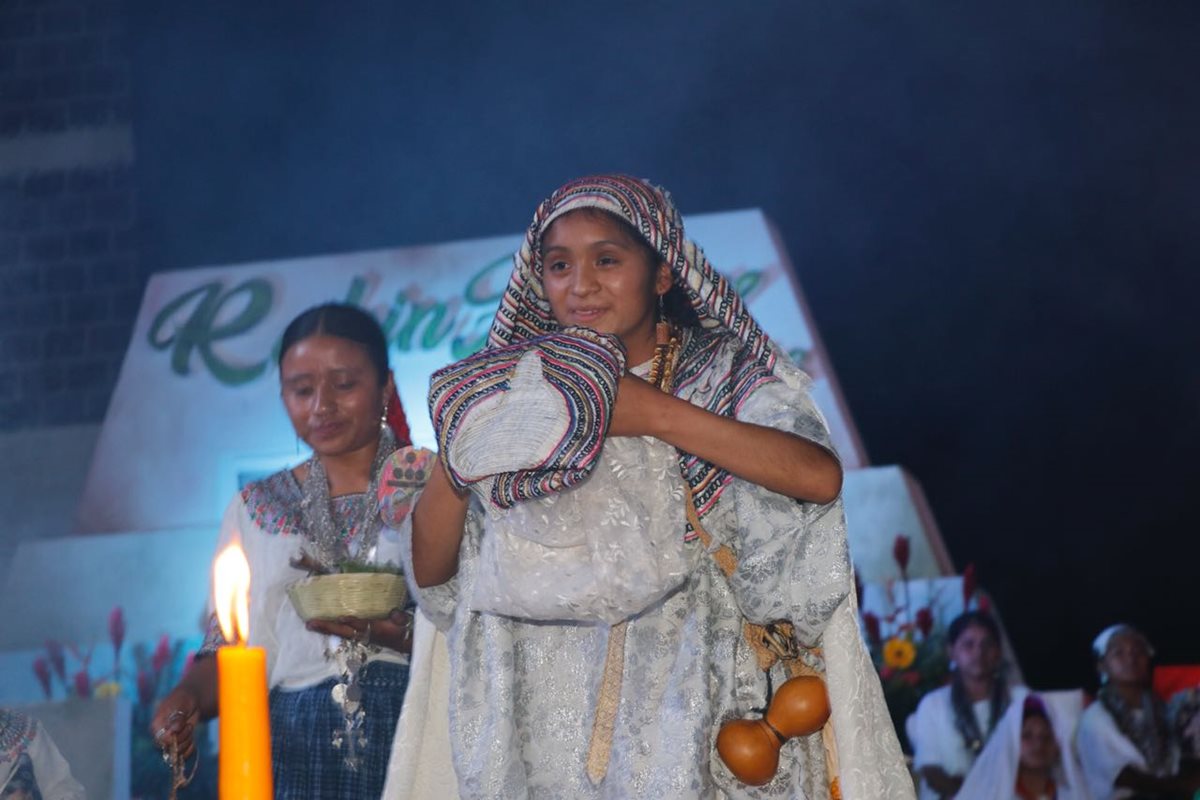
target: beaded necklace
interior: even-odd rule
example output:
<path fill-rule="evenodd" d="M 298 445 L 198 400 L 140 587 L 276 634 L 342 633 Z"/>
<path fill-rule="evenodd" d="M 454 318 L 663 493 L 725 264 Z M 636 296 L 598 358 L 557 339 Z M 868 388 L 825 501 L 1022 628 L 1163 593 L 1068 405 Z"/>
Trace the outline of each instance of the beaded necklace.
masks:
<path fill-rule="evenodd" d="M 379 441 L 371 467 L 371 479 L 365 494 L 361 499 L 361 512 L 356 523 L 352 522 L 344 529 L 335 522 L 332 510 L 328 477 L 319 456 L 315 455 L 308 461 L 308 473 L 302 485 L 302 497 L 300 505 L 304 534 L 314 545 L 315 552 L 309 554 L 315 563 L 329 572 L 336 572 L 339 564 L 350 557 L 348 542 L 353 533 L 358 532 L 357 560 L 366 560 L 376 544 L 382 524 L 379 513 L 378 491 L 383 472 L 383 465 L 398 445 L 390 427 L 383 425 Z M 355 519 L 352 511 L 346 516 L 351 520 Z"/>

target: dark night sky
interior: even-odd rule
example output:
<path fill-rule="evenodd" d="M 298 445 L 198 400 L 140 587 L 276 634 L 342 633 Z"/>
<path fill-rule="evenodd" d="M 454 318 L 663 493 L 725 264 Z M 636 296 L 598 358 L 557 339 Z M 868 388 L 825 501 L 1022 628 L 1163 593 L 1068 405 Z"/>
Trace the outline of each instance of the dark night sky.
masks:
<path fill-rule="evenodd" d="M 863 2 L 677 3 L 480 4 L 328 3 L 177 4 L 132 0 L 137 165 L 147 266 L 152 270 L 443 241 L 521 231 L 539 199 L 567 178 L 593 171 L 629 171 L 668 186 L 685 214 L 761 206 L 783 234 L 873 464 L 902 463 L 922 482 L 957 565 L 973 561 L 1000 608 L 1031 684 L 1054 687 L 1090 682 L 1087 642 L 1101 626 L 1123 618 L 1146 628 L 1165 662 L 1200 661 L 1196 591 L 1200 513 L 1190 491 L 1200 471 L 1200 326 L 1195 309 L 1200 283 L 1200 90 L 1200 5 L 1189 3 L 867 3 Z"/>

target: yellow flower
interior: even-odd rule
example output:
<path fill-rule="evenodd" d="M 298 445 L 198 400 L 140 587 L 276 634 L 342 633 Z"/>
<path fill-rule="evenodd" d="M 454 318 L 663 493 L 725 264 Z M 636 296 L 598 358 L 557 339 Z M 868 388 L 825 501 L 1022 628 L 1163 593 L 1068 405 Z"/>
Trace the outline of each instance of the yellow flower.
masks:
<path fill-rule="evenodd" d="M 119 683 L 112 681 L 109 681 L 98 684 L 94 689 L 93 696 L 99 698 L 106 698 L 119 696 L 121 693 L 121 687 Z"/>
<path fill-rule="evenodd" d="M 916 654 L 916 649 L 912 642 L 903 638 L 893 637 L 884 644 L 882 653 L 884 662 L 887 666 L 898 669 L 906 669 L 914 662 Z"/>

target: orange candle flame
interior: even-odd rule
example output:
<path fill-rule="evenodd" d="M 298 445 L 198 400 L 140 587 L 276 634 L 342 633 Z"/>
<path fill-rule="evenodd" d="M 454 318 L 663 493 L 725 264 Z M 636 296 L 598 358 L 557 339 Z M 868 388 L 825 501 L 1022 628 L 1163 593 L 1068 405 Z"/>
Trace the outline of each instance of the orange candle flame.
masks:
<path fill-rule="evenodd" d="M 225 641 L 234 644 L 245 644 L 249 638 L 249 619 L 248 600 L 250 581 L 250 568 L 243 551 L 239 545 L 235 543 L 223 549 L 214 562 L 214 606 Z"/>

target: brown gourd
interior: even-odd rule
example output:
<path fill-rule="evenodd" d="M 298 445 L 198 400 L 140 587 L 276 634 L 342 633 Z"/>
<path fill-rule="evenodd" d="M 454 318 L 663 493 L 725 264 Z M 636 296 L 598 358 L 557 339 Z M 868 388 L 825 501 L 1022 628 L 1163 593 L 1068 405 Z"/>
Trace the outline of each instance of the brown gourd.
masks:
<path fill-rule="evenodd" d="M 779 754 L 782 744 L 792 738 L 816 733 L 824 726 L 830 716 L 830 706 L 824 682 L 818 676 L 795 676 L 781 685 L 771 698 L 764 718 L 732 720 L 724 724 L 718 734 L 716 746 L 719 755 L 734 776 L 744 783 L 755 786 L 764 785 L 773 778 L 778 768 Z"/>

